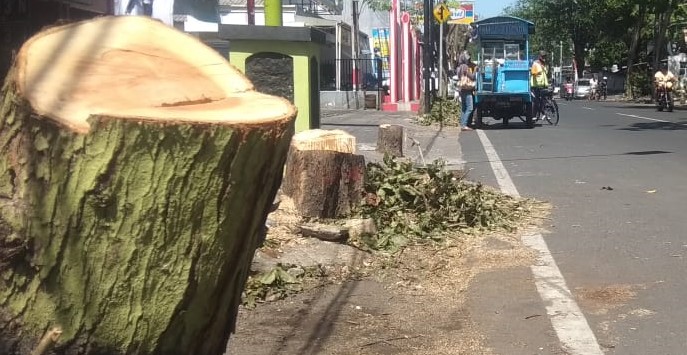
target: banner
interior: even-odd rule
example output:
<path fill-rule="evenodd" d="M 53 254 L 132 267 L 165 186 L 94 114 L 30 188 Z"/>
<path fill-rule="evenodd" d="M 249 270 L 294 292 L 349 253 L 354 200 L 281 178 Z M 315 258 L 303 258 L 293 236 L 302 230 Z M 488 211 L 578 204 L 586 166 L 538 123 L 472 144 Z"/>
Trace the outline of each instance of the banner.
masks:
<path fill-rule="evenodd" d="M 451 12 L 451 18 L 446 22 L 449 24 L 458 24 L 467 25 L 471 24 L 475 21 L 474 2 L 461 2 L 457 4 L 452 2 L 447 2 L 448 5 Z"/>
<path fill-rule="evenodd" d="M 372 28 L 372 47 L 378 49 L 379 49 L 379 55 L 382 62 L 383 77 L 388 79 L 389 75 L 389 57 L 390 53 L 389 42 L 390 32 L 389 28 Z"/>

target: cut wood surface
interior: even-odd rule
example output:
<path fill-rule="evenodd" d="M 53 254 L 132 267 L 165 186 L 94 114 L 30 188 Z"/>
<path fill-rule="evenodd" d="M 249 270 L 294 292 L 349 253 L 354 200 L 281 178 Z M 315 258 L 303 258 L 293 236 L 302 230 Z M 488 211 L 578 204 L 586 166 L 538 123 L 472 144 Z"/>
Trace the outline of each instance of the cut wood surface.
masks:
<path fill-rule="evenodd" d="M 0 93 L 0 354 L 29 354 L 40 347 L 47 328 L 61 330 L 50 347 L 58 354 L 223 354 L 233 327 L 245 280 L 268 212 L 281 182 L 283 167 L 293 133 L 295 108 L 285 100 L 255 92 L 250 82 L 215 51 L 190 36 L 144 16 L 107 17 L 43 30 L 23 45 Z"/>
<path fill-rule="evenodd" d="M 379 126 L 377 147 L 377 151 L 383 154 L 387 154 L 396 157 L 403 157 L 404 135 L 404 127 L 400 125 L 383 124 Z"/>
<path fill-rule="evenodd" d="M 114 115 L 120 118 L 128 117 L 137 120 L 155 120 L 218 123 L 230 122 L 244 124 L 267 122 L 291 116 L 293 109 L 280 100 L 252 91 L 252 84 L 213 49 L 202 45 L 193 37 L 174 31 L 156 21 L 130 17 L 108 17 L 97 20 L 48 29 L 28 41 L 18 55 L 16 81 L 19 90 L 38 114 L 45 115 L 81 133 L 87 132 L 89 128 L 87 120 L 90 115 Z"/>
<path fill-rule="evenodd" d="M 295 135 L 292 140 L 292 149 L 303 151 L 310 150 L 324 150 L 355 154 L 356 152 L 356 137 L 342 130 L 330 130 L 314 129 L 300 132 Z"/>

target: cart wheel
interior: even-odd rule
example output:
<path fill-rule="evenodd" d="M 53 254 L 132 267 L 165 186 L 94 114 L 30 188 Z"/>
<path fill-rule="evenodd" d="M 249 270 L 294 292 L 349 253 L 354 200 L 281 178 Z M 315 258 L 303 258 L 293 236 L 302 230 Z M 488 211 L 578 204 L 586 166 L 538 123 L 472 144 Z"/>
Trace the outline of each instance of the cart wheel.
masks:
<path fill-rule="evenodd" d="M 527 103 L 525 109 L 525 121 L 526 125 L 528 128 L 532 128 L 534 127 L 534 123 L 532 109 L 532 105 L 531 103 Z"/>
<path fill-rule="evenodd" d="M 483 124 L 483 117 L 482 110 L 481 110 L 478 105 L 475 110 L 475 127 L 478 128 L 482 128 Z"/>

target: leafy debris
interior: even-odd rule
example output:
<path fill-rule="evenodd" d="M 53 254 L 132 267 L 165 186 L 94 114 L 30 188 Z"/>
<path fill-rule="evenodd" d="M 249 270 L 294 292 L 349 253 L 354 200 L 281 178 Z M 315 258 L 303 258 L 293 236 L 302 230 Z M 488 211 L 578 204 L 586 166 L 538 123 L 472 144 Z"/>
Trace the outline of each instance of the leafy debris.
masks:
<path fill-rule="evenodd" d="M 443 240 L 448 232 L 459 232 L 471 234 L 481 231 L 501 229 L 511 231 L 529 214 L 533 200 L 511 197 L 480 184 L 467 181 L 463 175 L 445 169 L 445 163 L 439 160 L 422 167 L 416 167 L 412 162 L 385 156 L 382 163 L 368 163 L 365 187 L 366 196 L 361 211 L 362 215 L 374 219 L 379 231 L 376 235 L 369 235 L 361 237 L 362 245 L 374 250 L 381 250 L 393 253 L 406 245 Z"/>
<path fill-rule="evenodd" d="M 420 116 L 418 120 L 418 124 L 428 126 L 436 123 L 440 123 L 447 126 L 458 126 L 461 113 L 461 104 L 455 100 L 448 98 L 444 99 L 438 98 L 433 101 L 430 113 Z"/>
<path fill-rule="evenodd" d="M 262 303 L 266 301 L 272 301 L 286 298 L 290 295 L 300 292 L 302 288 L 301 280 L 304 274 L 294 276 L 282 268 L 283 265 L 279 264 L 270 271 L 250 276 L 248 278 L 244 292 L 243 303 L 246 308 L 255 308 L 258 303 Z"/>

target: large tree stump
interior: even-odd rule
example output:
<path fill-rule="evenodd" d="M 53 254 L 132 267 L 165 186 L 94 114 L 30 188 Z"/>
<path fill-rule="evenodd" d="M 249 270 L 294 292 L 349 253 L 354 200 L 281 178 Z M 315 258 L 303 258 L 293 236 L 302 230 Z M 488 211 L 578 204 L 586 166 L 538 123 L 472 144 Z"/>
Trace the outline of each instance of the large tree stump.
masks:
<path fill-rule="evenodd" d="M 298 133 L 293 139 L 286 164 L 286 170 L 282 189 L 285 194 L 293 199 L 296 208 L 303 217 L 329 218 L 340 217 L 350 214 L 361 201 L 364 189 L 365 160 L 362 155 L 351 154 L 355 147 L 355 138 L 350 145 L 352 136 L 342 131 L 334 131 L 315 130 Z"/>
<path fill-rule="evenodd" d="M 383 124 L 379 126 L 377 147 L 376 150 L 381 153 L 396 157 L 403 157 L 404 135 L 404 127 L 400 125 Z"/>
<path fill-rule="evenodd" d="M 57 354 L 223 354 L 234 323 L 240 299 L 260 231 L 281 181 L 282 169 L 293 132 L 294 108 L 285 100 L 254 92 L 250 83 L 219 54 L 195 39 L 151 19 L 140 17 L 108 17 L 46 30 L 31 38 L 21 49 L 3 87 L 0 99 L 0 354 L 28 354 L 37 347 L 43 334 Z"/>

